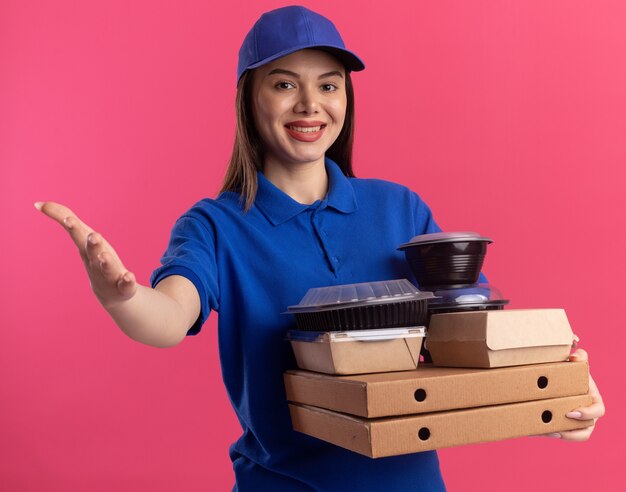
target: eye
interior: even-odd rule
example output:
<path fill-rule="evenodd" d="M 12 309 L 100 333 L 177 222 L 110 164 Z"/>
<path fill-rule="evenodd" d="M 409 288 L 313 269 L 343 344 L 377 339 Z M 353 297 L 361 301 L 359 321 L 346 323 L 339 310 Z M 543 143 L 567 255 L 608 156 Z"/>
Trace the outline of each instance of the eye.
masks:
<path fill-rule="evenodd" d="M 295 88 L 294 84 L 290 83 L 292 82 L 284 81 L 280 81 L 274 86 L 279 89 L 286 90 L 290 89 Z"/>
<path fill-rule="evenodd" d="M 336 85 L 331 83 L 326 83 L 328 84 L 323 84 L 321 87 L 322 91 L 327 92 L 332 92 L 337 90 L 338 89 Z"/>

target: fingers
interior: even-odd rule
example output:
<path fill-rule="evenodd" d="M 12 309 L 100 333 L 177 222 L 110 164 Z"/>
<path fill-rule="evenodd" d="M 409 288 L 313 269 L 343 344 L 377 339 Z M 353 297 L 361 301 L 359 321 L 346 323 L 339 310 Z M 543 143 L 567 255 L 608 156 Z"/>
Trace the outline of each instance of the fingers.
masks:
<path fill-rule="evenodd" d="M 107 271 L 112 272 L 117 265 L 115 260 L 110 253 L 107 256 L 106 260 L 101 257 L 106 252 L 106 243 L 101 235 L 96 232 L 92 232 L 86 235 L 84 247 L 89 264 L 88 267 L 100 269 L 104 274 L 103 263 L 107 266 Z"/>
<path fill-rule="evenodd" d="M 64 227 L 77 247 L 89 277 L 91 288 L 102 305 L 107 309 L 122 301 L 129 299 L 136 293 L 138 286 L 135 276 L 125 268 L 116 252 L 103 236 L 83 222 L 66 206 L 53 202 L 37 202 L 34 207 L 60 224 Z"/>
<path fill-rule="evenodd" d="M 592 397 L 592 405 L 586 407 L 582 407 L 566 414 L 567 417 L 582 420 L 588 420 L 600 418 L 605 415 L 605 408 L 603 402 L 602 397 L 594 380 L 590 373 L 589 378 L 589 390 L 588 394 Z M 588 361 L 588 355 L 586 351 L 582 349 L 578 349 L 570 355 L 570 361 Z"/>
<path fill-rule="evenodd" d="M 565 441 L 579 442 L 588 440 L 593 432 L 595 427 L 595 421 L 594 424 L 590 426 L 583 429 L 579 429 L 568 431 L 564 431 L 560 433 L 561 439 Z"/>
<path fill-rule="evenodd" d="M 587 407 L 582 407 L 575 410 L 567 413 L 566 417 L 577 420 L 590 420 L 599 418 L 604 416 L 605 410 L 603 402 L 597 402 Z"/>
<path fill-rule="evenodd" d="M 567 413 L 566 417 L 579 420 L 586 420 L 597 419 L 604 416 L 605 412 L 605 407 L 601 396 L 593 378 L 590 375 L 589 380 L 589 394 L 592 398 L 592 405 L 585 407 L 581 407 Z"/>
<path fill-rule="evenodd" d="M 576 351 L 571 354 L 570 353 L 569 360 L 572 361 L 588 361 L 588 356 L 587 352 L 583 349 L 578 348 Z"/>
<path fill-rule="evenodd" d="M 65 227 L 64 220 L 69 217 L 73 217 L 79 223 L 83 226 L 88 228 L 85 224 L 81 222 L 73 211 L 64 205 L 53 202 L 38 202 L 34 204 L 36 208 L 49 217 L 56 221 L 63 226 Z"/>
<path fill-rule="evenodd" d="M 562 437 L 561 434 L 562 433 L 554 432 L 556 433 L 544 434 L 536 437 L 544 437 L 560 439 Z"/>
<path fill-rule="evenodd" d="M 99 269 L 106 281 L 114 283 L 121 294 L 125 294 L 132 291 L 136 286 L 136 278 L 132 272 L 127 271 L 119 259 L 107 251 L 103 251 L 98 254 L 96 259 Z"/>
<path fill-rule="evenodd" d="M 87 246 L 88 268 L 91 270 L 90 277 L 92 281 L 92 288 L 105 307 L 112 301 L 119 299 L 126 299 L 132 297 L 137 288 L 137 283 L 134 274 L 130 272 L 126 269 L 117 255 L 100 234 L 93 232 L 88 235 Z M 118 292 L 112 296 L 111 289 Z"/>
<path fill-rule="evenodd" d="M 95 255 L 95 261 L 102 275 L 107 281 L 116 282 L 125 272 L 122 266 L 112 254 L 107 251 L 101 251 Z"/>
<path fill-rule="evenodd" d="M 105 309 L 109 309 L 121 301 L 124 301 L 133 297 L 136 292 L 138 285 L 134 274 L 126 270 L 126 269 L 119 259 L 113 252 L 106 249 L 96 253 L 101 245 L 102 238 L 96 232 L 89 235 L 88 247 L 93 249 L 89 254 L 89 274 L 92 289 L 99 300 Z"/>
<path fill-rule="evenodd" d="M 577 420 L 590 422 L 591 425 L 583 429 L 579 429 L 549 434 L 545 434 L 544 437 L 558 438 L 567 441 L 578 442 L 588 440 L 594 431 L 597 419 L 605 415 L 605 407 L 601 395 L 593 378 L 589 374 L 589 390 L 588 394 L 592 397 L 592 404 L 586 407 L 581 407 L 567 413 L 566 417 Z M 586 351 L 579 348 L 569 356 L 569 361 L 588 361 L 588 355 Z"/>
<path fill-rule="evenodd" d="M 593 378 L 589 375 L 589 394 L 592 398 L 592 404 L 588 406 L 578 408 L 566 414 L 566 417 L 573 419 L 593 422 L 588 428 L 561 432 L 561 439 L 568 441 L 585 441 L 589 439 L 594 430 L 597 419 L 605 415 L 605 407 L 601 396 Z M 586 357 L 586 352 L 582 355 Z"/>
<path fill-rule="evenodd" d="M 64 227 L 81 253 L 81 257 L 85 260 L 85 246 L 88 234 L 94 231 L 88 225 L 83 222 L 66 206 L 53 202 L 36 202 L 35 207 L 43 213 L 57 222 Z"/>
<path fill-rule="evenodd" d="M 593 419 L 592 424 L 586 428 L 567 431 L 555 432 L 556 433 L 544 434 L 537 437 L 543 437 L 561 439 L 565 441 L 577 441 L 575 442 L 585 441 L 589 439 L 595 428 L 595 424 L 597 419 Z"/>
<path fill-rule="evenodd" d="M 133 295 L 137 288 L 136 278 L 132 272 L 126 271 L 120 278 L 117 283 L 117 287 L 120 294 L 125 298 L 129 298 Z"/>

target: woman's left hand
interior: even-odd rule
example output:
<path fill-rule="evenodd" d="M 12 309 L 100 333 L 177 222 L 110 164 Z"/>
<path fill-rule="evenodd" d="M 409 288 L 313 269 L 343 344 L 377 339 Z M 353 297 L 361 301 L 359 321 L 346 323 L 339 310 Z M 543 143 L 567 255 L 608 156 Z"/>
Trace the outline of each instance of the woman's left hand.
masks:
<path fill-rule="evenodd" d="M 568 418 L 579 420 L 593 420 L 593 424 L 587 428 L 561 432 L 553 434 L 549 434 L 550 437 L 560 438 L 569 441 L 585 441 L 589 439 L 595 427 L 596 420 L 605 414 L 605 407 L 601 396 L 593 378 L 589 375 L 589 394 L 592 398 L 592 405 L 576 409 L 566 414 Z M 568 357 L 570 361 L 588 361 L 587 351 L 581 349 L 578 349 Z"/>

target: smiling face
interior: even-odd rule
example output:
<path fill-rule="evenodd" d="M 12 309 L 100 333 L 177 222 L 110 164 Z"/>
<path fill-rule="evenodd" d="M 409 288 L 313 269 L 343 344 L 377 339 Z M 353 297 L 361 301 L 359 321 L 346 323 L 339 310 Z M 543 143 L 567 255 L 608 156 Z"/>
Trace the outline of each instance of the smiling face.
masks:
<path fill-rule="evenodd" d="M 264 165 L 287 166 L 310 163 L 323 163 L 324 155 L 339 135 L 344 124 L 347 102 L 345 83 L 345 68 L 334 56 L 320 50 L 306 49 L 290 54 L 254 70 L 251 98 L 255 125 L 264 147 Z"/>

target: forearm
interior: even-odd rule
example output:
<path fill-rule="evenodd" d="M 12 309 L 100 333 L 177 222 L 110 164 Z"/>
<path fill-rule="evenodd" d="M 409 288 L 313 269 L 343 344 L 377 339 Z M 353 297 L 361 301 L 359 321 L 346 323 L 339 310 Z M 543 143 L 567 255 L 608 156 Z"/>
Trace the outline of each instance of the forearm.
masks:
<path fill-rule="evenodd" d="M 132 298 L 105 308 L 118 326 L 129 337 L 139 342 L 156 347 L 170 347 L 178 344 L 183 340 L 188 329 L 191 325 L 180 303 L 171 297 L 164 293 L 146 286 L 137 285 L 137 291 Z"/>

